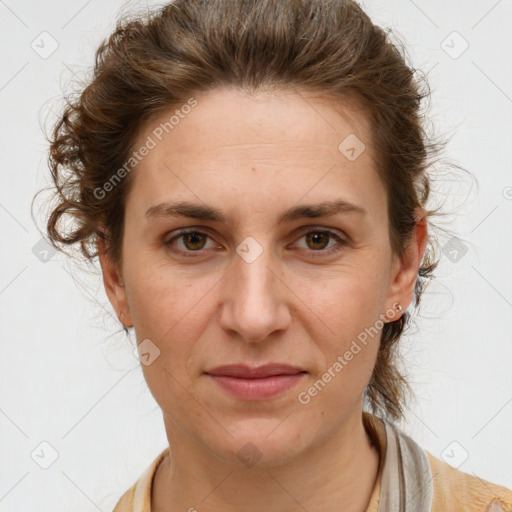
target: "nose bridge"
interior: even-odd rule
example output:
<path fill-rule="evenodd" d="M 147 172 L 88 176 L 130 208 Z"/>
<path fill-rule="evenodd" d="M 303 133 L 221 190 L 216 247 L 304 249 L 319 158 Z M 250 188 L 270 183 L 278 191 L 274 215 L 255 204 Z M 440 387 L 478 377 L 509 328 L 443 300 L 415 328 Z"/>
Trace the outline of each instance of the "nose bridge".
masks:
<path fill-rule="evenodd" d="M 225 329 L 235 331 L 248 341 L 258 341 L 263 340 L 276 330 L 285 329 L 288 316 L 285 305 L 281 302 L 282 298 L 278 279 L 271 270 L 273 264 L 272 251 L 253 238 L 249 237 L 237 246 L 233 270 L 228 277 L 222 308 L 222 325 Z"/>

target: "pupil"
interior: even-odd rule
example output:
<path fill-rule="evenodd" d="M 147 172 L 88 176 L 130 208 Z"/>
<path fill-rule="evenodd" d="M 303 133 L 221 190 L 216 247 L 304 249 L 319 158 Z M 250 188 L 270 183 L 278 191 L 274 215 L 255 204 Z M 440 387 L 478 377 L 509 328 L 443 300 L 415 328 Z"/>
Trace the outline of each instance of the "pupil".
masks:
<path fill-rule="evenodd" d="M 191 242 L 192 245 L 198 244 L 199 243 L 201 246 L 202 247 L 193 247 L 193 248 L 197 249 L 203 247 L 200 243 L 200 239 L 203 237 L 197 233 L 186 234 L 186 239 Z"/>
<path fill-rule="evenodd" d="M 310 242 L 311 240 L 313 244 L 319 244 L 322 246 L 316 248 L 323 248 L 326 246 L 326 242 L 322 244 L 321 240 L 323 236 L 325 242 L 327 238 L 327 236 L 323 233 L 322 233 L 317 232 L 309 236 Z"/>

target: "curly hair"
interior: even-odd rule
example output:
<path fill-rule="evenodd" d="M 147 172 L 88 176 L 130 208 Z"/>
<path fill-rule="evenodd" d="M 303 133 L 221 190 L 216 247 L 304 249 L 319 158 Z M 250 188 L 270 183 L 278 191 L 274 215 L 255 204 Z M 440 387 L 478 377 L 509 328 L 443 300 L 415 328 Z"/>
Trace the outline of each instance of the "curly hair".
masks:
<path fill-rule="evenodd" d="M 400 256 L 405 251 L 417 222 L 415 212 L 426 205 L 430 191 L 429 168 L 439 146 L 426 135 L 423 100 L 431 96 L 427 80 L 407 63 L 407 56 L 403 44 L 391 41 L 391 33 L 375 25 L 357 3 L 347 0 L 177 0 L 142 15 L 120 17 L 112 34 L 97 49 L 92 77 L 80 91 L 69 97 L 50 138 L 49 161 L 55 192 L 54 205 L 48 217 L 46 227 L 50 242 L 60 251 L 79 243 L 79 251 L 89 262 L 98 256 L 98 236 L 105 237 L 107 250 L 115 262 L 120 264 L 125 203 L 132 181 L 129 171 L 106 195 L 97 192 L 117 174 L 130 157 L 135 141 L 145 124 L 176 106 L 183 105 L 193 95 L 225 85 L 248 91 L 289 88 L 318 93 L 339 105 L 355 100 L 370 121 L 373 145 L 377 155 L 377 171 L 385 183 L 388 199 L 390 241 L 393 251 Z M 384 325 L 375 367 L 364 395 L 372 412 L 396 420 L 402 418 L 408 384 L 397 366 L 397 342 L 411 319 L 408 311 L 400 319 Z M 431 234 L 418 274 L 414 292 L 415 306 L 419 305 L 421 295 L 436 266 Z M 65 218 L 73 221 L 64 225 Z"/>

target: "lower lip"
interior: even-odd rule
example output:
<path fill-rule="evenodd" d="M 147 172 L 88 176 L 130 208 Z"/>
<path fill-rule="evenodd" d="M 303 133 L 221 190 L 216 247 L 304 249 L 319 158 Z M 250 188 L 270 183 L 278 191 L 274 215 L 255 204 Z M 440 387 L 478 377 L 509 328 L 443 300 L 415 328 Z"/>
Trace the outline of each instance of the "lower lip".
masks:
<path fill-rule="evenodd" d="M 291 389 L 304 377 L 305 373 L 276 375 L 262 378 L 254 378 L 250 379 L 215 375 L 208 375 L 226 391 L 230 394 L 241 399 L 250 401 L 267 400 L 275 397 Z"/>

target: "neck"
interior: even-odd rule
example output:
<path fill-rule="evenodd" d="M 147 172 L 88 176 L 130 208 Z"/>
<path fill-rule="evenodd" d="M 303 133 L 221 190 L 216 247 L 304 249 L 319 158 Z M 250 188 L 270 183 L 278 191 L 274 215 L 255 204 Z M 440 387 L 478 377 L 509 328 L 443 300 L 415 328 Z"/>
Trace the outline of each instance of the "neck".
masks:
<path fill-rule="evenodd" d="M 290 512 L 300 510 L 312 510 L 358 512 L 366 510 L 376 481 L 379 463 L 379 456 L 364 427 L 361 413 L 352 419 L 330 437 L 299 457 L 282 465 L 267 468 L 235 466 L 208 453 L 183 432 L 167 429 L 170 447 L 169 454 L 158 467 L 153 483 L 151 512 L 167 512 L 178 510 L 209 512 L 234 512 L 238 511 L 253 512 L 264 510 L 268 512 Z M 169 419 L 165 427 L 173 424 Z"/>

